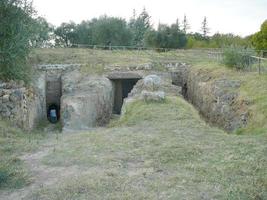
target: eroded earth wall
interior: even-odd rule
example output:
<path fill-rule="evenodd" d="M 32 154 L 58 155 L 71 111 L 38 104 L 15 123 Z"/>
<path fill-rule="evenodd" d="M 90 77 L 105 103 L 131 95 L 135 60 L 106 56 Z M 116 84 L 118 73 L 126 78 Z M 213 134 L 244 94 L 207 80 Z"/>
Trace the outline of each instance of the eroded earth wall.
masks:
<path fill-rule="evenodd" d="M 211 75 L 208 71 L 199 69 L 195 69 L 190 67 L 176 67 L 174 66 L 171 71 L 173 84 L 178 85 L 182 87 L 182 92 L 185 98 L 190 102 L 198 109 L 202 116 L 204 116 L 208 122 L 220 127 L 229 132 L 233 131 L 239 128 L 245 127 L 247 125 L 249 118 L 248 106 L 248 102 L 240 97 L 239 93 L 239 89 L 242 83 L 240 81 L 228 79 L 227 77 L 221 78 L 216 78 Z"/>

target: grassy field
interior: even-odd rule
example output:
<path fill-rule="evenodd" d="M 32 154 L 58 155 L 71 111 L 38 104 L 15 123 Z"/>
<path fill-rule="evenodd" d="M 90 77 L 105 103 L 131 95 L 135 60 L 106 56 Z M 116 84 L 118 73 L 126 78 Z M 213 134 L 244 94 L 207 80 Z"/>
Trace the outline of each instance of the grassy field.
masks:
<path fill-rule="evenodd" d="M 39 144 L 45 136 L 37 131 L 30 133 L 25 132 L 16 128 L 12 128 L 11 125 L 4 121 L 0 121 L 0 181 L 0 188 L 20 188 L 30 183 L 30 179 L 29 170 L 25 166 L 20 156 L 26 153 L 32 152 L 38 150 Z"/>
<path fill-rule="evenodd" d="M 61 135 L 55 149 L 51 149 L 39 160 L 46 168 L 63 170 L 55 176 L 61 177 L 54 182 L 47 185 L 45 179 L 43 185 L 28 193 L 25 199 L 59 200 L 66 199 L 178 199 L 267 199 L 267 179 L 266 168 L 267 162 L 266 157 L 267 149 L 266 145 L 267 139 L 264 135 L 246 136 L 229 135 L 218 129 L 210 127 L 203 122 L 194 108 L 182 99 L 177 97 L 169 97 L 165 103 L 145 103 L 141 101 L 134 102 L 127 107 L 125 116 L 111 124 L 109 128 L 100 128 L 90 132 Z M 64 177 L 60 176 L 63 172 Z"/>
<path fill-rule="evenodd" d="M 11 182 L 0 190 L 0 199 L 10 200 L 23 199 L 31 200 L 92 199 L 231 199 L 267 199 L 267 175 L 266 171 L 267 161 L 267 140 L 266 135 L 230 135 L 218 129 L 208 126 L 200 117 L 195 109 L 189 104 L 179 97 L 169 97 L 164 103 L 148 103 L 137 101 L 129 105 L 126 109 L 126 114 L 118 120 L 113 121 L 107 128 L 98 128 L 89 132 L 81 132 L 58 135 L 51 133 L 50 137 L 44 137 L 38 133 L 29 137 L 14 129 L 10 129 L 9 136 L 1 135 L 1 155 L 5 155 L 7 159 L 14 158 L 19 161 L 18 166 L 11 162 L 10 167 L 15 170 L 11 173 Z M 13 190 L 19 186 L 20 190 Z"/>
<path fill-rule="evenodd" d="M 239 130 L 238 133 L 250 133 L 241 135 L 233 134 L 228 134 L 221 130 L 207 125 L 192 106 L 181 98 L 169 96 L 164 103 L 148 103 L 137 101 L 129 105 L 124 116 L 111 122 L 107 127 L 99 128 L 89 131 L 66 134 L 60 134 L 52 129 L 42 127 L 29 134 L 12 127 L 7 123 L 0 120 L 0 199 L 9 200 L 23 199 L 28 200 L 49 200 L 116 199 L 251 199 L 260 200 L 267 199 L 267 95 L 267 74 L 259 75 L 255 72 L 241 72 L 228 69 L 219 63 L 214 58 L 210 59 L 207 55 L 198 55 L 194 52 L 181 52 L 177 55 L 170 52 L 163 53 L 149 52 L 139 52 L 139 56 L 130 51 L 108 51 L 77 49 L 38 49 L 32 53 L 30 61 L 34 64 L 63 63 L 84 63 L 82 70 L 86 73 L 103 73 L 106 66 L 118 66 L 125 67 L 150 63 L 154 65 L 161 62 L 188 62 L 193 66 L 193 70 L 201 70 L 215 78 L 225 78 L 241 80 L 240 98 L 250 101 L 251 121 L 246 130 Z"/>
<path fill-rule="evenodd" d="M 200 51 L 183 51 L 185 50 L 177 51 L 171 51 L 160 53 L 150 50 L 141 51 L 133 50 L 103 50 L 83 49 L 71 48 L 67 49 L 61 48 L 55 49 L 35 49 L 30 56 L 30 60 L 31 64 L 47 64 L 70 63 L 76 63 L 85 64 L 89 67 L 93 67 L 94 69 L 107 67 L 112 66 L 119 66 L 123 67 L 134 66 L 145 64 L 156 64 L 161 62 L 165 63 L 172 62 L 177 62 L 178 59 L 180 62 L 193 63 L 197 63 L 203 61 L 207 61 L 208 57 L 209 57 L 207 53 Z"/>
<path fill-rule="evenodd" d="M 212 63 L 213 65 L 219 63 L 217 62 L 221 60 L 221 56 L 215 51 L 209 50 L 181 50 L 162 52 L 161 53 L 151 50 L 144 50 L 140 51 L 136 50 L 97 50 L 93 49 L 73 48 L 58 48 L 54 49 L 35 49 L 31 54 L 29 60 L 31 64 L 49 64 L 72 63 L 76 63 L 85 64 L 91 67 L 97 68 L 105 66 L 120 66 L 124 67 L 150 63 L 156 64 L 159 62 L 167 63 L 170 62 L 183 62 L 194 65 L 202 63 L 207 64 Z M 265 69 L 267 69 L 267 61 L 263 59 L 261 66 Z M 253 70 L 257 72 L 258 63 L 256 62 L 253 66 Z"/>

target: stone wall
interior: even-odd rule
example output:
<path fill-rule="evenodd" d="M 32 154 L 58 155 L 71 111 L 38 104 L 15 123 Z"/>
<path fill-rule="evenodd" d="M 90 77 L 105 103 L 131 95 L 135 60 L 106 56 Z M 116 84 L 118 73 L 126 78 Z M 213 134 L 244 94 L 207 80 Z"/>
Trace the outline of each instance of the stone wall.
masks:
<path fill-rule="evenodd" d="M 39 95 L 33 87 L 26 87 L 23 82 L 15 82 L 12 81 L 8 82 L 0 82 L 0 118 L 10 121 L 14 125 L 18 127 L 26 130 L 30 130 L 36 126 L 41 119 L 43 119 L 43 107 L 44 101 L 43 96 Z"/>
<path fill-rule="evenodd" d="M 239 89 L 241 85 L 241 82 L 237 80 L 233 80 L 225 78 L 215 78 L 210 75 L 208 71 L 191 68 L 192 67 L 178 66 L 179 67 L 172 66 L 170 69 L 172 77 L 173 83 L 182 87 L 182 92 L 183 96 L 197 108 L 203 117 L 204 116 L 207 120 L 207 121 L 215 125 L 220 127 L 229 132 L 233 131 L 239 128 L 245 127 L 247 125 L 249 118 L 249 114 L 247 104 L 247 102 L 239 98 Z"/>

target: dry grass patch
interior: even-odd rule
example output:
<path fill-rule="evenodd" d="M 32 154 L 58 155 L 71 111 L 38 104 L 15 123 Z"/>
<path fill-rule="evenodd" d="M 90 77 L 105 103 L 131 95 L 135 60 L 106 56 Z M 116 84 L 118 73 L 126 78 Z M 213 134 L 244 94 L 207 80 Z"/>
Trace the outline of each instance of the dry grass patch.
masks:
<path fill-rule="evenodd" d="M 165 103 L 147 103 L 140 101 L 130 104 L 125 115 L 110 128 L 102 128 L 89 132 L 66 135 L 59 139 L 59 143 L 55 150 L 46 156 L 43 161 L 47 166 L 56 166 L 63 167 L 78 166 L 81 173 L 74 177 L 66 177 L 55 185 L 42 188 L 30 195 L 27 199 L 119 199 L 202 199 L 265 199 L 267 195 L 266 169 L 267 161 L 265 156 L 267 152 L 266 139 L 263 135 L 251 136 L 247 135 L 243 136 L 229 135 L 220 130 L 210 127 L 203 122 L 192 106 L 179 97 L 168 98 Z"/>

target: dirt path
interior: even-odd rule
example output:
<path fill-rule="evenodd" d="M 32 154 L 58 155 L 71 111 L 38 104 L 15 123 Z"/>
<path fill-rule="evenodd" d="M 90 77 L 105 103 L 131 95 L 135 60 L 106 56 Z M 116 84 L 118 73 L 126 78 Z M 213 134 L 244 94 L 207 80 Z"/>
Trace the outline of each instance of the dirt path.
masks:
<path fill-rule="evenodd" d="M 55 167 L 47 166 L 42 163 L 42 159 L 51 152 L 53 152 L 55 148 L 55 139 L 50 138 L 46 143 L 41 146 L 39 151 L 32 153 L 27 153 L 20 157 L 21 160 L 24 161 L 28 169 L 30 169 L 31 177 L 31 184 L 27 186 L 20 189 L 1 191 L 0 196 L 0 200 L 19 200 L 26 199 L 26 197 L 34 191 L 43 187 L 55 184 L 59 180 L 64 177 L 69 176 L 76 174 L 79 174 L 79 170 L 77 166 L 61 167 Z M 49 130 L 48 134 L 56 134 L 53 131 L 53 126 L 46 128 Z"/>

